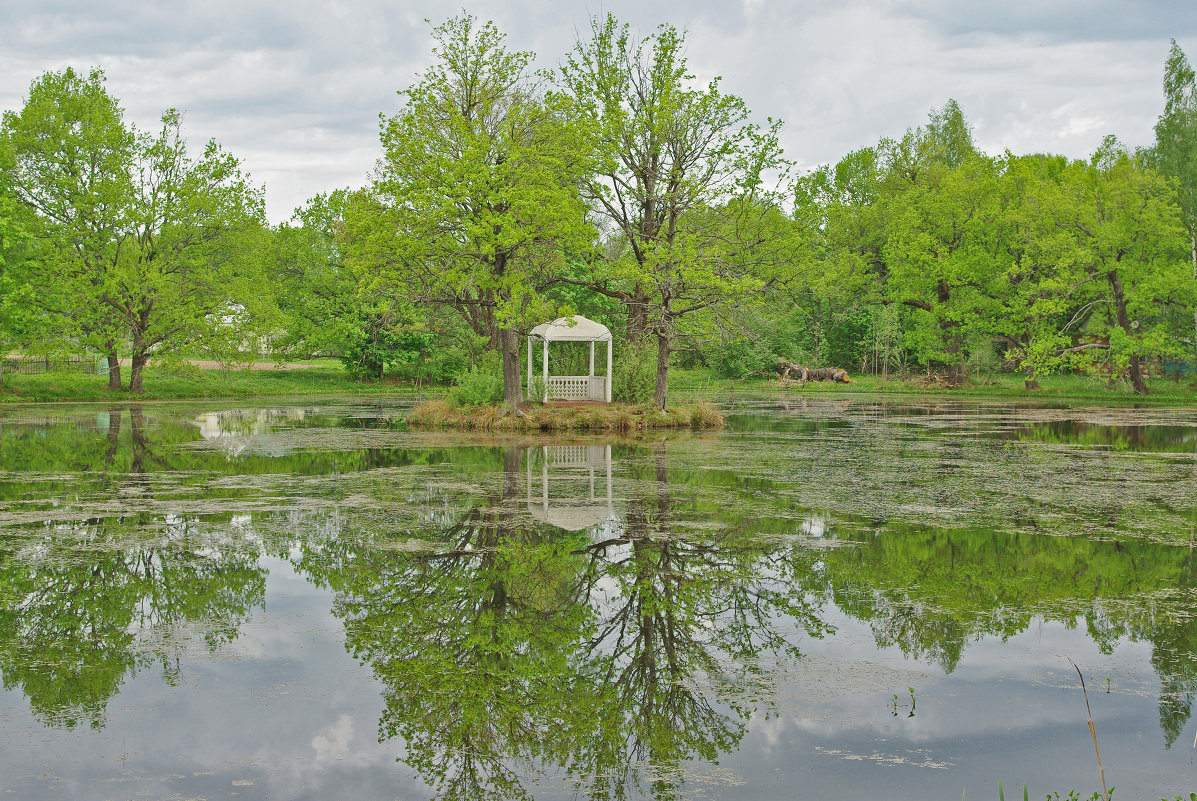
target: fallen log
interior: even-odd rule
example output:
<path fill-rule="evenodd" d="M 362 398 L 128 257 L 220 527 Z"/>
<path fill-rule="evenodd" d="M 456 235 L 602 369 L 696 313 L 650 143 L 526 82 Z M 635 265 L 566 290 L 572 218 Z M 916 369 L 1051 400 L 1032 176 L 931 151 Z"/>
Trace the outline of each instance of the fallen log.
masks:
<path fill-rule="evenodd" d="M 795 363 L 787 359 L 780 359 L 777 364 L 775 370 L 779 379 L 794 378 L 804 383 L 808 381 L 832 381 L 840 383 L 849 383 L 850 379 L 846 371 L 840 368 L 809 368 Z"/>

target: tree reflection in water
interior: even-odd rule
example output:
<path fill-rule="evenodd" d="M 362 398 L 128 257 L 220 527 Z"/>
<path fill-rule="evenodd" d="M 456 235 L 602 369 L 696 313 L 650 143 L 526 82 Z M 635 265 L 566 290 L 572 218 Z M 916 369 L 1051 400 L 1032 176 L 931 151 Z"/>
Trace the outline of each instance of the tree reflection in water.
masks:
<path fill-rule="evenodd" d="M 695 757 L 710 760 L 738 746 L 747 717 L 764 704 L 758 658 L 765 650 L 797 655 L 797 647 L 774 627 L 782 616 L 814 636 L 826 629 L 800 588 L 779 586 L 794 579 L 793 554 L 732 537 L 702 541 L 673 534 L 666 450 L 663 442 L 652 451 L 652 480 L 634 482 L 622 525 L 602 527 L 602 540 L 537 524 L 519 504 L 523 448 L 506 449 L 502 484 L 450 528 L 431 535 L 439 544 L 433 553 L 412 553 L 335 541 L 303 556 L 301 566 L 337 591 L 336 613 L 344 619 L 349 648 L 386 684 L 386 706 L 379 737 L 404 739 L 406 761 L 444 798 L 530 798 L 527 778 L 556 772 L 595 798 L 623 798 L 646 780 L 654 797 L 674 797 L 682 763 Z"/>
<path fill-rule="evenodd" d="M 188 447 L 196 426 L 136 408 L 89 411 L 85 424 L 6 424 L 0 431 L 1 495 L 8 518 L 0 548 L 0 666 L 5 686 L 23 691 L 38 718 L 57 726 L 102 725 L 108 700 L 135 671 L 157 663 L 173 681 L 182 652 L 178 632 L 202 633 L 211 649 L 232 637 L 264 597 L 263 552 L 292 558 L 301 572 L 333 591 L 350 650 L 371 667 L 386 689 L 379 731 L 438 793 L 449 798 L 530 797 L 542 783 L 562 783 L 584 797 L 676 796 L 690 763 L 710 762 L 739 747 L 750 717 L 773 712 L 770 689 L 783 679 L 768 666 L 826 630 L 824 608 L 866 624 L 875 643 L 955 672 L 973 641 L 1014 638 L 1042 620 L 1079 628 L 1106 653 L 1129 641 L 1147 643 L 1159 685 L 1158 713 L 1164 743 L 1176 743 L 1190 717 L 1197 684 L 1197 622 L 1192 551 L 1174 540 L 1126 533 L 1114 515 L 1100 536 L 1076 535 L 1068 521 L 1032 509 L 1016 521 L 968 516 L 953 525 L 889 518 L 863 522 L 836 509 L 820 514 L 821 549 L 794 535 L 815 514 L 790 492 L 800 481 L 826 489 L 832 507 L 853 487 L 877 484 L 862 455 L 843 476 L 827 456 L 799 480 L 779 460 L 767 475 L 710 453 L 710 442 L 616 446 L 615 503 L 605 500 L 605 465 L 545 482 L 545 448 L 535 446 L 535 463 L 519 448 L 428 445 L 371 449 L 288 451 L 254 441 L 237 452 Z M 936 480 L 960 482 L 956 500 L 980 489 L 959 467 L 985 455 L 935 449 Z M 1066 476 L 1076 454 L 1043 451 L 1040 473 Z M 232 516 L 244 513 L 247 536 L 239 536 Z M 223 484 L 216 476 L 261 476 Z M 264 491 L 273 509 L 254 511 Z M 256 432 L 259 414 L 240 421 Z"/>
<path fill-rule="evenodd" d="M 157 661 L 168 684 L 176 682 L 181 668 L 180 653 L 190 636 L 199 636 L 211 650 L 233 639 L 253 608 L 263 603 L 266 570 L 259 565 L 260 547 L 237 538 L 225 522 L 139 512 L 121 516 L 59 522 L 8 533 L 0 550 L 0 670 L 6 690 L 21 687 L 36 715 L 49 725 L 71 728 L 82 723 L 98 728 L 103 725 L 108 701 L 131 674 Z M 128 440 L 121 438 L 123 409 L 113 408 L 103 413 L 107 425 L 102 447 L 75 451 L 75 459 L 96 458 L 109 465 L 118 460 L 129 472 L 105 477 L 106 491 L 113 495 L 133 491 L 152 500 L 154 490 L 143 474 L 146 464 L 160 459 L 148 436 L 141 406 L 129 407 Z"/>

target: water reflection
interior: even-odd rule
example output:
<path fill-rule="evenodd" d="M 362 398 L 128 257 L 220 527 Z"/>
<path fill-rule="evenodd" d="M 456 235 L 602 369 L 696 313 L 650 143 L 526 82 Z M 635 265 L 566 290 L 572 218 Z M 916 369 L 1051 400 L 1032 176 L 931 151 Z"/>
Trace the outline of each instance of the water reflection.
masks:
<path fill-rule="evenodd" d="M 355 656 L 368 662 L 385 687 L 386 707 L 378 726 L 382 739 L 401 738 L 405 745 L 403 760 L 418 770 L 425 781 L 446 798 L 527 797 L 518 761 L 551 760 L 567 733 L 590 722 L 565 714 L 585 698 L 570 672 L 570 653 L 593 625 L 592 615 L 575 593 L 577 564 L 572 554 L 584 541 L 581 534 L 565 534 L 533 524 L 519 512 L 521 466 L 519 449 L 509 449 L 503 453 L 503 481 L 471 509 L 440 529 L 423 532 L 439 546 L 434 552 L 410 554 L 337 539 L 317 550 L 305 549 L 297 564 L 338 596 L 333 612 L 344 620 L 347 644 Z"/>
<path fill-rule="evenodd" d="M 339 540 L 303 554 L 299 566 L 338 593 L 334 612 L 344 620 L 350 651 L 369 663 L 386 688 L 386 710 L 378 728 L 383 738 L 402 738 L 405 760 L 445 798 L 530 797 L 528 775 L 560 774 L 591 798 L 624 798 L 642 785 L 656 797 L 674 798 L 687 760 L 712 760 L 737 746 L 748 718 L 767 702 L 769 677 L 758 668 L 764 652 L 798 657 L 797 636 L 821 636 L 826 629 L 800 583 L 810 579 L 782 552 L 744 539 L 700 542 L 674 536 L 666 447 L 661 443 L 652 450 L 653 480 L 632 483 L 623 516 L 613 516 L 611 506 L 593 503 L 590 469 L 610 467 L 610 445 L 582 445 L 571 451 L 503 449 L 503 481 L 495 491 L 445 529 L 424 533 L 439 546 L 429 553 L 362 547 Z M 585 493 L 560 507 L 568 481 L 554 471 L 556 495 L 545 489 L 550 467 L 578 468 Z M 541 481 L 541 499 L 529 505 L 527 491 L 537 472 Z M 587 530 L 576 526 L 583 513 L 597 520 Z M 546 516 L 564 525 L 544 526 Z"/>
<path fill-rule="evenodd" d="M 538 520 L 566 531 L 579 531 L 616 520 L 612 492 L 612 449 L 610 444 L 546 445 L 528 450 L 526 461 L 527 469 L 527 505 L 529 513 Z M 595 489 L 596 471 L 605 475 L 605 499 L 596 497 Z M 534 464 L 539 460 L 539 490 L 534 501 Z M 550 495 L 550 474 L 554 484 L 554 494 Z"/>
<path fill-rule="evenodd" d="M 755 428 L 713 439 L 634 441 L 439 438 L 393 430 L 389 411 L 300 409 L 205 412 L 149 406 L 104 407 L 53 419 L 5 419 L 0 436 L 0 674 L 41 722 L 64 729 L 104 726 L 111 697 L 151 666 L 170 684 L 195 660 L 215 661 L 264 603 L 265 557 L 287 559 L 330 604 L 347 649 L 376 677 L 383 697 L 377 736 L 439 796 L 453 798 L 680 796 L 697 766 L 731 758 L 761 720 L 800 716 L 814 702 L 794 676 L 831 643 L 835 625 L 867 631 L 871 660 L 886 652 L 945 678 L 965 669 L 969 656 L 1058 620 L 1111 656 L 1138 642 L 1158 684 L 1143 690 L 1161 729 L 1133 742 L 1172 747 L 1189 726 L 1197 683 L 1197 584 L 1193 565 L 1195 469 L 1191 458 L 1160 443 L 1185 443 L 1193 428 L 1169 419 L 1175 437 L 1149 430 L 1123 452 L 1050 420 L 1041 422 L 1066 441 L 988 436 L 1037 425 L 1023 409 L 970 417 L 961 409 L 891 417 L 842 405 L 767 415 Z M 877 716 L 892 719 L 886 700 L 908 683 L 882 674 Z M 953 700 L 919 688 L 919 719 Z"/>
<path fill-rule="evenodd" d="M 214 538 L 188 520 L 151 521 L 141 516 L 54 526 L 35 539 L 7 540 L 0 549 L 0 667 L 5 689 L 21 688 L 35 714 L 47 724 L 70 728 L 81 724 L 102 727 L 108 702 L 130 675 L 157 662 L 165 681 L 174 685 L 183 669 L 183 656 L 199 640 L 210 653 L 237 636 L 239 627 L 262 602 L 266 571 L 258 565 L 258 547 L 226 537 Z"/>
<path fill-rule="evenodd" d="M 586 673 L 597 684 L 599 701 L 595 721 L 606 736 L 589 738 L 572 758 L 569 768 L 592 798 L 624 798 L 628 788 L 646 781 L 653 797 L 672 798 L 679 792 L 685 763 L 698 758 L 711 761 L 739 746 L 748 718 L 771 707 L 771 676 L 760 668 L 762 654 L 800 658 L 799 638 L 823 636 L 827 629 L 807 591 L 813 574 L 798 567 L 810 564 L 791 549 L 771 547 L 732 535 L 700 540 L 676 535 L 666 443 L 660 441 L 652 449 L 652 480 L 636 483 L 614 536 L 584 547 L 583 595 L 595 610 L 598 624 L 581 654 Z"/>

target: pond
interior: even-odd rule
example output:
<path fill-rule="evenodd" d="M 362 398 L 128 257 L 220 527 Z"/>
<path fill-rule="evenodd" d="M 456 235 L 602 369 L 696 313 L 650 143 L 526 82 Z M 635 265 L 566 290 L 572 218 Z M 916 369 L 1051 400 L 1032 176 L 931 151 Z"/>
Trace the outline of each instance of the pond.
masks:
<path fill-rule="evenodd" d="M 1076 664 L 1085 678 L 1107 780 L 1122 799 L 1155 799 L 1197 789 L 1197 581 L 1197 409 L 1077 408 L 1004 403 L 737 396 L 723 434 L 656 434 L 639 439 L 472 435 L 405 431 L 402 404 L 31 406 L 0 411 L 0 788 L 20 798 L 590 798 L 927 799 L 996 798 L 999 779 L 1014 798 L 1025 781 L 1033 798 L 1101 787 Z"/>

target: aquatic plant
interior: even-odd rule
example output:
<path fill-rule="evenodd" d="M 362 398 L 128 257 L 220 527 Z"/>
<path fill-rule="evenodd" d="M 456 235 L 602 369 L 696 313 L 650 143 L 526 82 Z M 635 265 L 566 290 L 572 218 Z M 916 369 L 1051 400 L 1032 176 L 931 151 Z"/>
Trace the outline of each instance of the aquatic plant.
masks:
<path fill-rule="evenodd" d="M 1099 748 L 1097 738 L 1095 726 L 1087 694 L 1087 690 L 1083 676 L 1079 668 L 1073 660 L 1069 657 L 1068 661 L 1075 669 L 1080 679 L 1088 716 L 1087 721 L 1093 742 L 1101 780 L 1103 793 L 1105 801 L 1110 801 L 1110 791 L 1107 787 Z"/>

